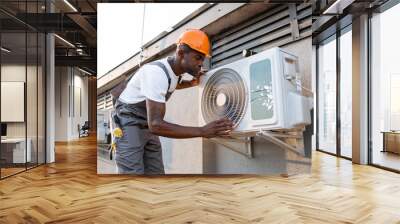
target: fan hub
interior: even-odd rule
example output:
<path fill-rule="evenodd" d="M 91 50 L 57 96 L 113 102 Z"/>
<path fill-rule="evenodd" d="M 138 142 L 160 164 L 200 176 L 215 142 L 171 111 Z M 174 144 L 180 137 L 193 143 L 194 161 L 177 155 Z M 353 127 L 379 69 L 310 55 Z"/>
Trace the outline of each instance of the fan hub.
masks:
<path fill-rule="evenodd" d="M 217 95 L 216 102 L 218 106 L 224 106 L 226 102 L 226 95 L 224 93 L 220 93 Z"/>

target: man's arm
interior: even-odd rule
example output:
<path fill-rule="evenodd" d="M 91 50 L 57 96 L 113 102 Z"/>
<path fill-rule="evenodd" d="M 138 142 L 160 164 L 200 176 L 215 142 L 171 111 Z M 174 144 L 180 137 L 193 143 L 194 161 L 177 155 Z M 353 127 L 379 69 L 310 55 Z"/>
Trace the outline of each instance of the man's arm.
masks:
<path fill-rule="evenodd" d="M 165 103 L 161 103 L 147 99 L 146 102 L 147 109 L 148 125 L 151 132 L 156 135 L 173 138 L 183 138 L 204 137 L 209 138 L 213 137 L 226 135 L 232 128 L 232 122 L 227 119 L 223 119 L 212 122 L 202 127 L 190 127 L 174 124 L 164 121 L 165 109 Z"/>

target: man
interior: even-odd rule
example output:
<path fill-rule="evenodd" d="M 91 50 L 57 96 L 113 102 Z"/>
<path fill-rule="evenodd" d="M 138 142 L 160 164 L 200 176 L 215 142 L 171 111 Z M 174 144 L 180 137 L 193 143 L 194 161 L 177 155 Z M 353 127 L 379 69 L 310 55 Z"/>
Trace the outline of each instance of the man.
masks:
<path fill-rule="evenodd" d="M 210 57 L 209 51 L 210 47 L 209 39 L 205 33 L 200 30 L 192 29 L 183 33 L 177 42 L 177 48 L 174 56 L 159 60 L 145 65 L 138 70 L 128 83 L 116 102 L 116 122 L 122 130 L 122 137 L 118 138 L 116 142 L 116 161 L 119 173 L 130 174 L 164 174 L 161 145 L 158 136 L 163 136 L 172 138 L 213 137 L 225 135 L 232 129 L 232 122 L 227 119 L 223 119 L 212 122 L 202 127 L 188 127 L 170 123 L 165 121 L 164 118 L 166 108 L 165 103 L 175 89 L 189 88 L 198 85 L 201 74 L 202 76 L 201 67 L 205 57 Z M 193 76 L 193 80 L 179 82 L 181 77 L 185 72 Z"/>

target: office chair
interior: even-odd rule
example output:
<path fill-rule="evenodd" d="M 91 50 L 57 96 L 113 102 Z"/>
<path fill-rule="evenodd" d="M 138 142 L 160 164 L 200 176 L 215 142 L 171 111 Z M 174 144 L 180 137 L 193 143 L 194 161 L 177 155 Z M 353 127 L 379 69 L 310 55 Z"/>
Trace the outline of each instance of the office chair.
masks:
<path fill-rule="evenodd" d="M 90 124 L 89 126 L 89 121 L 85 121 L 85 122 L 79 130 L 79 138 L 82 137 L 87 137 L 89 134 Z"/>

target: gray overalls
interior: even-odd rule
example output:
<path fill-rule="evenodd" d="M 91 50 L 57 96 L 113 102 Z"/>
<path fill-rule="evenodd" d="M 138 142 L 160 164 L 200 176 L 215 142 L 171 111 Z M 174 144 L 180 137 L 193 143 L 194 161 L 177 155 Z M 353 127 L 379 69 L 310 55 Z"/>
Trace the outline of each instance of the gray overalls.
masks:
<path fill-rule="evenodd" d="M 162 151 L 159 137 L 151 133 L 148 128 L 146 100 L 133 104 L 127 104 L 117 100 L 115 105 L 116 111 L 114 118 L 115 123 L 122 129 L 123 135 L 122 137 L 116 140 L 116 161 L 118 168 L 118 173 L 123 174 L 164 174 L 164 167 L 162 157 Z M 149 64 L 157 65 L 162 68 L 168 79 L 168 88 L 166 96 L 166 102 L 172 94 L 169 90 L 171 82 L 171 78 L 165 66 L 162 62 L 156 61 Z"/>

